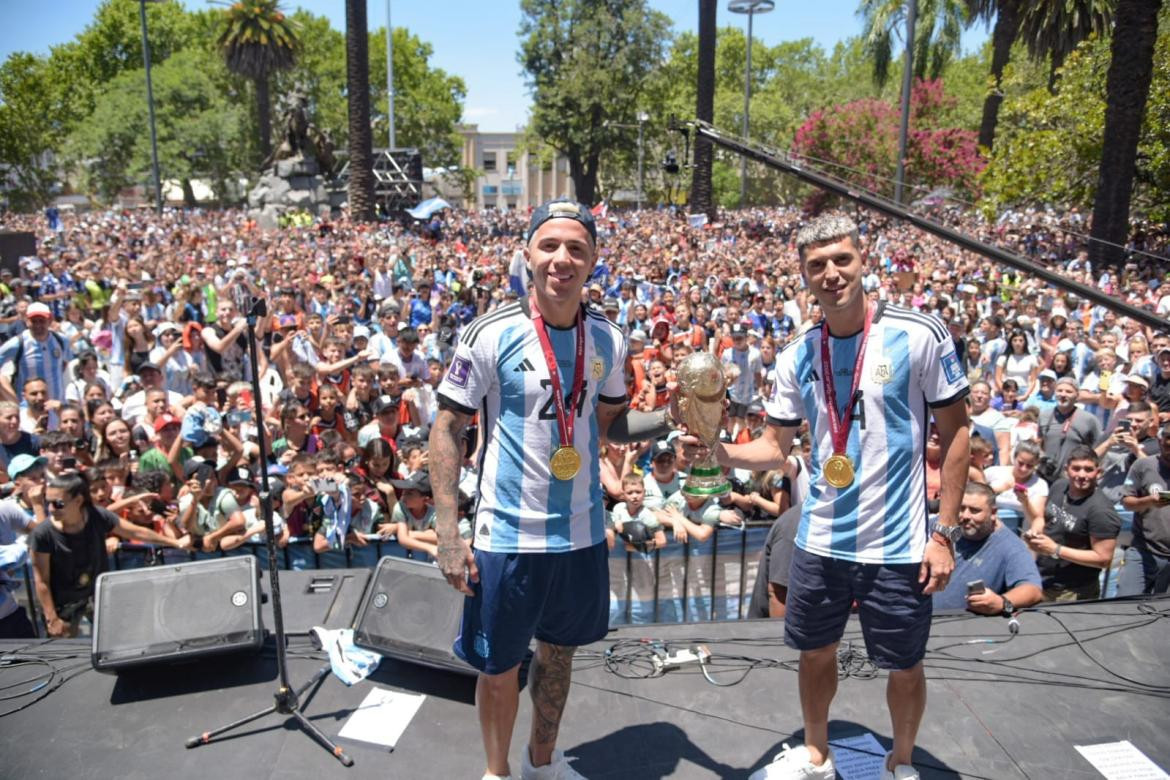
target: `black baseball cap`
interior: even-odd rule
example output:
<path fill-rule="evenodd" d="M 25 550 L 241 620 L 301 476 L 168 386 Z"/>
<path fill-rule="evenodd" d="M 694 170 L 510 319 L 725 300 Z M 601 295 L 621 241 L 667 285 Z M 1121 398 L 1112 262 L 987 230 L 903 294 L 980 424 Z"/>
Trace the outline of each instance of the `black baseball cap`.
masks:
<path fill-rule="evenodd" d="M 426 471 L 421 470 L 412 474 L 405 479 L 401 480 L 391 480 L 391 485 L 397 490 L 416 490 L 423 494 L 427 495 L 431 494 L 432 490 L 429 475 Z"/>
<path fill-rule="evenodd" d="M 653 446 L 651 453 L 652 460 L 656 460 L 663 455 L 669 455 L 674 457 L 676 453 L 671 443 L 665 440 L 658 440 Z"/>
<path fill-rule="evenodd" d="M 596 245 L 597 236 L 595 220 L 589 208 L 583 204 L 566 198 L 560 198 L 546 202 L 533 211 L 525 240 L 530 241 L 539 227 L 550 219 L 563 218 L 573 219 L 583 225 L 589 233 L 592 240 Z"/>
<path fill-rule="evenodd" d="M 250 468 L 246 466 L 239 466 L 232 469 L 227 481 L 227 485 L 242 485 L 250 487 L 255 487 L 254 477 Z"/>

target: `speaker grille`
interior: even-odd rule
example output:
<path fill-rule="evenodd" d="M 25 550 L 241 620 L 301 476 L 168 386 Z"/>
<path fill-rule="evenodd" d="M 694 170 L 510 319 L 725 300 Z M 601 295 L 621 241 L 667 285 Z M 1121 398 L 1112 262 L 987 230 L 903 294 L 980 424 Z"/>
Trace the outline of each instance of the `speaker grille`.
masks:
<path fill-rule="evenodd" d="M 198 655 L 260 644 L 262 640 L 257 589 L 257 566 L 253 556 L 241 556 L 227 559 L 179 564 L 103 574 L 98 580 L 94 640 L 94 663 L 97 667 L 122 665 L 170 657 Z"/>
<path fill-rule="evenodd" d="M 460 627 L 464 597 L 452 588 L 434 565 L 393 557 L 385 557 L 380 561 L 372 584 L 367 592 L 355 631 L 355 643 L 388 656 L 471 674 L 475 671 L 452 653 L 452 646 Z"/>

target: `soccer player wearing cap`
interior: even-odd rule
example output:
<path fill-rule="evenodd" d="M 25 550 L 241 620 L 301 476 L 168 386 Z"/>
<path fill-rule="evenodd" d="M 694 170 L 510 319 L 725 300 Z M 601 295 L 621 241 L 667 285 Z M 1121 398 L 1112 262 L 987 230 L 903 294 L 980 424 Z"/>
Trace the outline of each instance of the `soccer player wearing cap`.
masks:
<path fill-rule="evenodd" d="M 479 670 L 477 702 L 487 762 L 486 777 L 510 777 L 509 751 L 519 700 L 518 669 L 533 636 L 538 643 L 528 680 L 534 708 L 531 734 L 521 762 L 521 778 L 580 778 L 555 746 L 570 683 L 571 661 L 576 647 L 604 638 L 608 627 L 608 555 L 600 480 L 600 440 L 619 443 L 657 438 L 669 431 L 665 412 L 628 412 L 624 370 L 627 346 L 619 328 L 582 301 L 582 291 L 598 259 L 596 228 L 588 207 L 564 199 L 544 204 L 532 213 L 524 251 L 533 295 L 479 317 L 465 330 L 438 393 L 440 406 L 430 437 L 430 468 L 435 501 L 439 567 L 450 583 L 468 596 L 455 651 Z M 480 491 L 474 513 L 474 551 L 458 536 L 458 480 L 464 457 L 463 431 L 478 411 L 482 443 L 480 450 Z"/>
<path fill-rule="evenodd" d="M 67 365 L 73 358 L 72 348 L 64 337 L 51 331 L 53 316 L 48 306 L 40 302 L 29 304 L 25 314 L 26 329 L 4 342 L 0 347 L 0 399 L 16 401 L 22 397 L 25 383 L 34 378 L 42 379 L 46 382 L 48 399 L 64 400 L 68 380 Z"/>
<path fill-rule="evenodd" d="M 945 588 L 953 569 L 959 507 L 968 472 L 967 381 L 949 334 L 936 318 L 893 306 L 868 302 L 860 283 L 866 268 L 859 249 L 856 223 L 844 215 L 826 214 L 800 227 L 796 239 L 801 271 L 824 317 L 780 353 L 765 433 L 746 445 L 716 444 L 715 455 L 721 464 L 760 472 L 783 464 L 802 418 L 808 420 L 812 442 L 809 491 L 804 501 L 788 585 L 784 642 L 800 650 L 799 688 L 806 744 L 785 750 L 753 778 L 820 780 L 837 777 L 828 740 L 829 707 L 837 689 L 837 646 L 856 600 L 869 658 L 888 672 L 887 697 L 893 728 L 893 749 L 883 762 L 882 779 L 918 778 L 911 764 L 914 743 L 927 699 L 922 662 L 931 622 L 931 594 Z M 924 441 L 933 414 L 943 456 L 939 521 L 927 527 Z"/>

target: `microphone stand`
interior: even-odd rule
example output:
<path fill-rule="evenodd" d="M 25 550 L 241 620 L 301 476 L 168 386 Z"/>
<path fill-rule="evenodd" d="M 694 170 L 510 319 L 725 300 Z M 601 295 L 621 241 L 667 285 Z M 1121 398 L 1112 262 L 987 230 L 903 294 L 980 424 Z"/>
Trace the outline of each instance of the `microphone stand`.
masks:
<path fill-rule="evenodd" d="M 279 675 L 279 687 L 274 696 L 274 703 L 261 710 L 230 723 L 186 740 L 186 747 L 190 749 L 210 742 L 216 737 L 272 713 L 286 714 L 286 725 L 291 722 L 325 748 L 345 766 L 353 766 L 353 759 L 303 715 L 299 705 L 299 697 L 330 672 L 330 665 L 326 664 L 305 683 L 295 690 L 291 686 L 288 669 L 284 628 L 270 488 L 267 470 L 267 439 L 264 421 L 257 353 L 256 323 L 258 318 L 267 316 L 267 305 L 263 298 L 253 296 L 246 317 L 249 354 L 261 466 L 261 479 L 260 504 L 264 522 Z"/>

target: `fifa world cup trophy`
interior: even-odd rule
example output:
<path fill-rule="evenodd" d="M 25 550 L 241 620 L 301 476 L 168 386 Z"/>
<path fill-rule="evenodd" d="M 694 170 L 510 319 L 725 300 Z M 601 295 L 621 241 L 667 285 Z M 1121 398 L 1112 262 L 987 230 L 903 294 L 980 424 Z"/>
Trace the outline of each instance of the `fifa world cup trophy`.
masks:
<path fill-rule="evenodd" d="M 712 449 L 718 441 L 724 410 L 726 379 L 720 361 L 708 352 L 697 351 L 684 358 L 677 371 L 679 412 L 691 435 L 695 436 L 707 449 L 705 455 L 693 463 L 682 490 L 684 494 L 694 496 L 711 496 L 726 494 L 731 488 L 714 456 Z"/>

